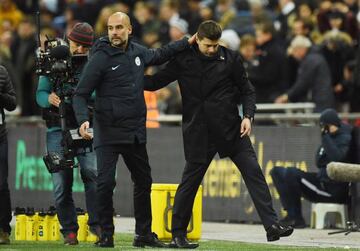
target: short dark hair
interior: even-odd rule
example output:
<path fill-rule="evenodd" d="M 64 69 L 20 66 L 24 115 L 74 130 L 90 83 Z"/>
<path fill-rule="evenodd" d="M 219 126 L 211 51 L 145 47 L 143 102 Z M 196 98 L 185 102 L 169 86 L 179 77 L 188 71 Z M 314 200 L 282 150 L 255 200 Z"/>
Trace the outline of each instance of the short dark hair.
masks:
<path fill-rule="evenodd" d="M 209 21 L 205 21 L 200 24 L 197 31 L 197 35 L 200 40 L 204 38 L 206 38 L 210 40 L 216 40 L 220 39 L 222 32 L 221 26 L 216 22 L 211 20 L 207 20 Z"/>
<path fill-rule="evenodd" d="M 275 33 L 275 29 L 273 23 L 268 21 L 263 21 L 265 22 L 260 22 L 256 24 L 255 25 L 255 30 L 261 31 L 262 32 L 268 34 L 274 35 Z"/>

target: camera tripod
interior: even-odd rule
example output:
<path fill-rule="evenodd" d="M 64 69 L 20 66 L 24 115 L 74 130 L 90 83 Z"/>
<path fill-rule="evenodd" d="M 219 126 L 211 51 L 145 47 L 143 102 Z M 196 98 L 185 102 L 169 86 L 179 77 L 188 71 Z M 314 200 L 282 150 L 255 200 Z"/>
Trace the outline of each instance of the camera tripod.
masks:
<path fill-rule="evenodd" d="M 360 228 L 359 227 L 356 223 L 357 222 L 351 221 L 350 221 L 346 223 L 346 227 L 345 229 L 332 232 L 328 233 L 328 235 L 338 234 L 343 233 L 346 235 L 347 235 L 353 232 L 360 232 Z"/>
<path fill-rule="evenodd" d="M 330 235 L 344 233 L 347 235 L 353 232 L 360 232 L 360 230 L 359 226 L 355 221 L 356 217 L 356 203 L 357 197 L 356 199 L 357 192 L 357 188 L 355 183 L 353 182 L 349 182 L 349 189 L 348 208 L 349 221 L 346 222 L 346 224 L 345 229 L 340 230 L 332 232 L 329 232 L 328 235 Z"/>

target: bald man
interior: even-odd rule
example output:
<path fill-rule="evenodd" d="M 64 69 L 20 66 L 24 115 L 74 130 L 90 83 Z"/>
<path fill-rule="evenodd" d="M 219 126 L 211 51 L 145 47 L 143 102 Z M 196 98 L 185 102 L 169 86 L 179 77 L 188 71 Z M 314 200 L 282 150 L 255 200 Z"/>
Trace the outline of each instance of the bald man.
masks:
<path fill-rule="evenodd" d="M 145 66 L 158 65 L 165 62 L 177 53 L 185 49 L 194 41 L 195 37 L 180 40 L 157 49 L 148 49 L 136 43 L 129 39 L 132 29 L 129 18 L 125 13 L 117 12 L 108 18 L 108 36 L 100 38 L 93 47 L 93 53 L 84 71 L 74 95 L 73 102 L 74 110 L 80 127 L 79 132 L 83 138 L 90 140 L 92 136 L 86 131 L 89 127 L 89 116 L 87 106 L 87 102 L 92 92 L 96 90 L 95 110 L 94 119 L 94 149 L 96 150 L 98 170 L 97 189 L 97 202 L 102 235 L 97 245 L 101 247 L 114 247 L 113 236 L 114 231 L 113 218 L 113 190 L 116 184 L 115 179 L 116 164 L 120 154 L 123 158 L 125 163 L 131 173 L 131 177 L 134 184 L 134 211 L 136 223 L 133 246 L 140 247 L 148 246 L 153 247 L 166 247 L 151 230 L 151 207 L 150 196 L 152 180 L 146 147 L 146 108 L 143 93 L 143 79 Z"/>

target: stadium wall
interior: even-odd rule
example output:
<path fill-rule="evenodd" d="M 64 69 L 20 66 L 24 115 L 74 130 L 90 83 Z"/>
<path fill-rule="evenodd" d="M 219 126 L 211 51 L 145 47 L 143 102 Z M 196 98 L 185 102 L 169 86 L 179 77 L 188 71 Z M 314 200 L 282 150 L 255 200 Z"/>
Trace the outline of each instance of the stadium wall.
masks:
<path fill-rule="evenodd" d="M 45 148 L 45 138 L 46 128 L 32 125 L 9 126 L 9 183 L 11 191 L 13 208 L 17 206 L 25 207 L 46 208 L 53 204 L 51 176 L 47 171 L 42 159 Z M 314 164 L 316 149 L 320 142 L 319 127 L 291 127 L 259 126 L 254 128 L 251 138 L 264 174 L 270 188 L 276 210 L 281 214 L 279 197 L 273 185 L 269 172 L 275 166 L 294 166 L 309 171 L 316 171 Z M 203 181 L 203 219 L 209 221 L 250 222 L 260 222 L 248 192 L 240 174 L 230 160 L 214 158 Z M 148 129 L 148 151 L 154 183 L 179 183 L 185 163 L 182 142 L 181 127 L 163 127 L 159 129 Z M 114 205 L 116 213 L 122 216 L 133 216 L 132 187 L 130 176 L 121 158 L 117 170 L 117 184 L 114 195 Z M 74 183 L 73 188 L 76 205 L 83 208 L 85 206 L 83 193 L 84 189 L 78 169 L 74 169 Z M 310 205 L 306 200 L 303 204 L 303 211 L 306 219 L 310 220 Z"/>

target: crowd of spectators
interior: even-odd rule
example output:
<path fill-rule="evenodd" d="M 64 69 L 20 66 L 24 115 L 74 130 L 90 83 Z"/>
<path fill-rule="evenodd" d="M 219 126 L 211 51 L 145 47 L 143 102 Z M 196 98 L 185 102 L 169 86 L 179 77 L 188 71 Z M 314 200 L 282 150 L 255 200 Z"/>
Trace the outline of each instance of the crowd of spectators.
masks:
<path fill-rule="evenodd" d="M 220 23 L 223 29 L 222 44 L 234 50 L 239 50 L 244 60 L 250 79 L 257 91 L 257 103 L 280 103 L 306 101 L 315 102 L 317 112 L 327 108 L 334 108 L 338 111 L 360 112 L 360 100 L 357 96 L 360 92 L 360 57 L 358 47 L 360 20 L 359 3 L 355 0 L 149 0 L 145 1 L 121 0 L 0 0 L 0 63 L 6 67 L 12 79 L 17 93 L 19 110 L 23 116 L 36 115 L 40 113 L 34 100 L 37 82 L 35 56 L 37 45 L 37 27 L 35 21 L 35 12 L 40 9 L 40 38 L 42 42 L 48 37 L 64 37 L 72 26 L 80 21 L 93 25 L 97 37 L 107 34 L 107 18 L 116 11 L 122 11 L 130 16 L 133 27 L 133 39 L 149 47 L 158 47 L 187 34 L 194 34 L 201 21 L 212 19 Z M 181 102 L 178 85 L 174 84 L 156 93 L 159 113 L 181 113 Z"/>

